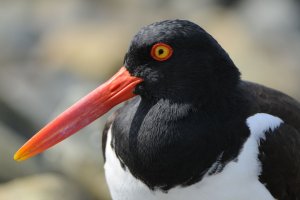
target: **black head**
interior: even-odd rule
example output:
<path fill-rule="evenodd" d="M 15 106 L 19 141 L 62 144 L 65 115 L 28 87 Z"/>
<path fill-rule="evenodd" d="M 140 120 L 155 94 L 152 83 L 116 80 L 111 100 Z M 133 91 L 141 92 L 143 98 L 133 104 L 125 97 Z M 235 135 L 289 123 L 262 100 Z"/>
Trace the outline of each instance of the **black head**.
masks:
<path fill-rule="evenodd" d="M 202 102 L 209 101 L 213 98 L 218 98 L 229 93 L 236 85 L 239 80 L 240 73 L 228 55 L 211 35 L 194 23 L 184 20 L 165 20 L 167 21 L 157 22 L 144 27 L 134 36 L 129 49 L 125 57 L 125 66 L 132 75 L 143 78 L 144 82 L 137 86 L 135 92 L 145 98 L 150 98 L 159 99 L 164 98 L 172 101 L 187 102 Z M 173 50 L 173 54 L 167 59 L 162 61 L 152 58 L 151 53 L 152 47 L 158 43 L 163 43 L 169 45 Z"/>

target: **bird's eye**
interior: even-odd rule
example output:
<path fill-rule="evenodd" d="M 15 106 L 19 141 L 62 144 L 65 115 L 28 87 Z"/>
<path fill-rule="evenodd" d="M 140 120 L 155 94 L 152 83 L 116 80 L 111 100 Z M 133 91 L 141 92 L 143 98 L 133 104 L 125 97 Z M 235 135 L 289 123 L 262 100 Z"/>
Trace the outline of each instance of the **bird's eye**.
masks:
<path fill-rule="evenodd" d="M 164 61 L 168 59 L 172 56 L 173 52 L 173 51 L 172 47 L 164 43 L 157 43 L 153 45 L 151 50 L 151 54 L 152 58 L 158 61 Z"/>

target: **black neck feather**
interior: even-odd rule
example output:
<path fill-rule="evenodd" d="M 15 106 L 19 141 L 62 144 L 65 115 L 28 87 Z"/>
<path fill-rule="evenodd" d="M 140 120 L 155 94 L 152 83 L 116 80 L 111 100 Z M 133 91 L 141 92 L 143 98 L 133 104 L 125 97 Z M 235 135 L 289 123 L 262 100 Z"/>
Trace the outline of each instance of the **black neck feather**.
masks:
<path fill-rule="evenodd" d="M 123 166 L 126 165 L 132 174 L 153 189 L 158 188 L 163 190 L 167 190 L 177 185 L 189 185 L 199 181 L 212 165 L 222 155 L 220 162 L 226 163 L 236 157 L 245 139 L 249 135 L 249 131 L 245 123 L 247 113 L 242 109 L 246 102 L 241 99 L 239 95 L 234 96 L 228 95 L 226 99 L 218 99 L 216 105 L 212 100 L 210 105 L 201 105 L 181 104 L 162 99 L 155 101 L 138 97 L 122 108 L 115 120 L 112 127 L 113 136 L 112 145 Z"/>

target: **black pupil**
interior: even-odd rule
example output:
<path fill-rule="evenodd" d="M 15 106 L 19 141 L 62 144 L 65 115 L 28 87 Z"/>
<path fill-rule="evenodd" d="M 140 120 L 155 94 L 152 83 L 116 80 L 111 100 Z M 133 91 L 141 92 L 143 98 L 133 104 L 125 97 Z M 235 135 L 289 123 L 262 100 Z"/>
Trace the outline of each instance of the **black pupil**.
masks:
<path fill-rule="evenodd" d="M 160 55 L 164 53 L 164 50 L 163 49 L 159 49 L 158 54 Z"/>

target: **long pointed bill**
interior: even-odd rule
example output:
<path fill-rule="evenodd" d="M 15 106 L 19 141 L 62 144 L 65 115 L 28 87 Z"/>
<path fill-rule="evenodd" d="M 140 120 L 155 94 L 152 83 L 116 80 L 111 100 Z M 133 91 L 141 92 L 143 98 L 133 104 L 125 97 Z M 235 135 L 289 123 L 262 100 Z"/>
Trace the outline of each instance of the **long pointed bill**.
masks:
<path fill-rule="evenodd" d="M 142 82 L 142 79 L 131 76 L 124 66 L 113 76 L 113 77 L 80 100 L 61 114 L 37 133 L 15 153 L 14 158 L 15 160 L 20 161 L 25 160 L 37 154 L 42 152 L 75 133 L 95 120 L 107 112 L 113 107 L 118 104 L 134 96 L 133 91 L 134 87 L 139 83 Z"/>

